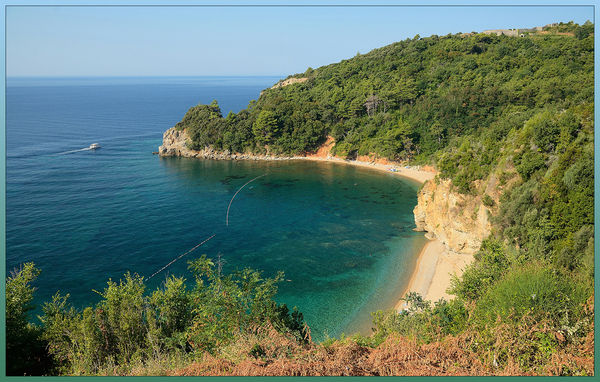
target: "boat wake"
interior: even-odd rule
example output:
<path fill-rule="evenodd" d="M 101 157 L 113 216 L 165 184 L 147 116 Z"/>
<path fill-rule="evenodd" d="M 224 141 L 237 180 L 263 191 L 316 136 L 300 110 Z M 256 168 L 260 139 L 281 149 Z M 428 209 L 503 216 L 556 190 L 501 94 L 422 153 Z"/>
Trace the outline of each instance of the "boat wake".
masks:
<path fill-rule="evenodd" d="M 90 147 L 56 153 L 57 150 L 68 148 L 64 146 L 60 147 L 56 147 L 56 143 L 50 143 L 41 147 L 40 143 L 35 146 L 17 148 L 21 152 L 13 153 L 11 148 L 7 154 L 7 158 L 21 159 L 42 156 L 54 156 L 70 154 L 83 151 L 89 151 Z M 116 136 L 104 138 L 104 137 L 101 138 L 103 143 L 118 141 L 129 140 L 137 138 L 154 136 L 159 137 L 164 133 L 159 131 L 159 132 L 146 133 L 142 134 L 132 135 Z M 111 143 L 110 147 L 115 147 Z M 75 144 L 82 143 L 80 142 Z"/>
<path fill-rule="evenodd" d="M 89 146 L 90 147 L 74 150 L 72 150 L 56 154 L 57 155 L 61 155 L 78 152 L 83 151 L 91 150 L 95 150 L 101 148 L 100 144 L 96 143 L 94 143 Z"/>
<path fill-rule="evenodd" d="M 75 150 L 73 150 L 67 151 L 55 154 L 56 155 L 64 155 L 78 152 L 92 150 L 94 150 L 89 147 L 84 148 Z"/>

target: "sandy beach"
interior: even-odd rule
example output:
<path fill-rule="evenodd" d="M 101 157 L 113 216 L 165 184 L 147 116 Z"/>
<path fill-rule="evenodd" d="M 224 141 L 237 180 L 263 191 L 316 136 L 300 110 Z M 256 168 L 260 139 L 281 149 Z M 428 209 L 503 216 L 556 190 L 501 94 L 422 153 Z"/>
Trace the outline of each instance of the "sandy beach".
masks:
<path fill-rule="evenodd" d="M 426 300 L 434 302 L 442 298 L 447 300 L 452 297 L 445 291 L 450 287 L 452 275 L 460 276 L 466 267 L 473 259 L 473 255 L 450 253 L 445 245 L 438 239 L 434 238 L 427 242 L 418 255 L 417 262 L 407 286 L 398 297 L 398 301 L 394 307 L 398 311 L 404 309 L 405 303 L 402 299 L 408 292 L 417 292 Z M 409 167 L 392 162 L 378 163 L 374 161 L 344 160 L 319 153 L 316 155 L 301 157 L 297 159 L 334 162 L 363 167 L 381 171 L 404 177 L 423 183 L 434 178 L 437 173 L 431 168 Z"/>
<path fill-rule="evenodd" d="M 444 244 L 439 239 L 433 239 L 428 242 L 421 251 L 417 260 L 417 264 L 406 288 L 402 294 L 401 298 L 410 292 L 417 292 L 426 300 L 434 302 L 442 298 L 448 300 L 452 297 L 446 291 L 450 285 L 453 274 L 460 276 L 466 267 L 473 259 L 473 255 L 454 253 L 450 253 Z M 406 305 L 405 301 L 399 300 L 395 307 L 397 311 L 404 309 Z"/>
<path fill-rule="evenodd" d="M 398 311 L 404 309 L 405 303 L 402 299 L 408 292 L 417 292 L 426 300 L 434 302 L 442 298 L 447 300 L 452 297 L 445 291 L 450 287 L 452 275 L 460 276 L 466 267 L 473 259 L 473 255 L 450 253 L 445 245 L 439 239 L 435 238 L 427 242 L 418 255 L 417 262 L 407 286 L 398 297 L 398 301 L 394 307 Z M 379 163 L 375 161 L 345 160 L 329 156 L 317 155 L 303 157 L 298 159 L 334 162 L 363 167 L 381 171 L 404 177 L 423 183 L 434 178 L 437 173 L 431 168 L 407 167 L 393 162 Z"/>
<path fill-rule="evenodd" d="M 425 170 L 418 167 L 409 167 L 391 164 L 384 164 L 372 162 L 353 160 L 346 160 L 333 157 L 323 158 L 312 156 L 308 156 L 304 157 L 290 158 L 294 160 L 296 159 L 316 161 L 332 162 L 362 167 L 382 171 L 414 180 L 420 183 L 424 183 L 425 181 L 435 178 L 436 172 L 432 170 Z M 390 170 L 394 168 L 394 172 Z"/>
<path fill-rule="evenodd" d="M 434 277 L 437 272 L 439 277 L 438 264 L 441 254 L 446 251 L 444 246 L 439 240 L 435 239 L 425 244 L 418 256 L 416 265 L 406 288 L 402 293 L 395 307 L 396 310 L 399 311 L 405 308 L 406 304 L 401 298 L 405 296 L 409 292 L 416 292 L 425 298 L 429 294 L 431 286 L 440 284 L 437 279 L 434 284 Z"/>
<path fill-rule="evenodd" d="M 413 166 L 411 167 L 407 166 L 381 158 L 375 159 L 365 156 L 358 157 L 356 160 L 348 160 L 332 156 L 330 152 L 335 143 L 334 137 L 328 137 L 325 143 L 315 152 L 299 157 L 293 159 L 298 159 L 318 161 L 332 162 L 345 164 L 383 171 L 404 177 L 423 183 L 434 178 L 437 173 L 432 166 L 418 167 Z"/>

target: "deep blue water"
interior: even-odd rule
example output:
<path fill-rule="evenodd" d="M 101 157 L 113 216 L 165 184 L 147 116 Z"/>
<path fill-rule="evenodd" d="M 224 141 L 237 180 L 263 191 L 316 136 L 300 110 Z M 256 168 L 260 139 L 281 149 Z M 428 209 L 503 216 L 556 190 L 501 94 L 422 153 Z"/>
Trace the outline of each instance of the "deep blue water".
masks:
<path fill-rule="evenodd" d="M 43 270 L 36 284 L 36 304 L 49 300 L 57 290 L 71 295 L 71 302 L 78 307 L 98 301 L 93 289 L 102 290 L 109 278 L 117 279 L 128 271 L 147 276 L 214 233 L 216 237 L 148 282 L 151 290 L 158 286 L 167 274 L 188 275 L 185 261 L 205 253 L 211 257 L 223 256 L 226 271 L 248 267 L 259 269 L 271 277 L 279 270 L 286 272 L 277 299 L 302 311 L 316 339 L 367 329 L 371 311 L 392 307 L 411 273 L 418 252 L 425 242 L 423 235 L 412 231 L 417 184 L 388 174 L 337 164 L 296 161 L 254 162 L 213 161 L 184 158 L 161 158 L 151 154 L 161 143 L 162 133 L 180 120 L 189 107 L 217 99 L 224 114 L 242 109 L 264 89 L 277 81 L 279 77 L 207 77 L 195 78 L 9 79 L 7 89 L 7 271 L 30 260 Z M 245 187 L 233 202 L 227 227 L 224 216 L 231 197 L 241 185 L 260 174 L 268 174 Z M 103 146 L 98 151 L 71 151 L 87 147 L 95 141 Z"/>

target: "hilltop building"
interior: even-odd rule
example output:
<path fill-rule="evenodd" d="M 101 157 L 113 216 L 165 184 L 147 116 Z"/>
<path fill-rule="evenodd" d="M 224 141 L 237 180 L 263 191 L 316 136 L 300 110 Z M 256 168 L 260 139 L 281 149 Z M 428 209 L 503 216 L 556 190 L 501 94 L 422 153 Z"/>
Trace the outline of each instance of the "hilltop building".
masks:
<path fill-rule="evenodd" d="M 538 26 L 531 28 L 523 28 L 503 29 L 485 30 L 481 33 L 486 34 L 494 34 L 498 36 L 503 35 L 514 37 L 525 37 L 526 34 L 533 33 L 542 32 L 545 28 L 554 27 L 558 25 L 558 23 L 553 23 L 543 26 Z"/>

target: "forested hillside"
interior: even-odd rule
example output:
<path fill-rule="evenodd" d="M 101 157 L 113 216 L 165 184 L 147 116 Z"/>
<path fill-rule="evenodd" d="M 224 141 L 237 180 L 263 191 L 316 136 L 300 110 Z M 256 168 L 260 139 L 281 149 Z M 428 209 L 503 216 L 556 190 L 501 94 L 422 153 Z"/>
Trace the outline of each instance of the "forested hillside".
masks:
<path fill-rule="evenodd" d="M 404 40 L 350 59 L 292 76 L 307 81 L 265 90 L 246 110 L 222 118 L 217 103 L 192 107 L 176 127 L 189 130 L 191 148 L 211 146 L 219 150 L 297 154 L 315 150 L 329 134 L 337 140 L 332 153 L 349 158 L 371 154 L 394 160 L 437 165 L 441 178 L 450 178 L 460 193 L 478 193 L 477 182 L 494 174 L 500 187 L 511 184 L 502 197 L 496 222 L 499 237 L 517 246 L 528 257 L 544 258 L 571 270 L 585 268 L 590 275 L 593 258 L 592 234 L 593 216 L 593 52 L 594 36 L 591 22 L 581 26 L 570 22 L 547 28 L 542 34 L 531 34 L 524 38 L 479 34 L 461 34 Z"/>
<path fill-rule="evenodd" d="M 576 38 L 551 34 L 519 38 L 480 34 L 437 36 L 402 41 L 344 61 L 294 75 L 307 81 L 267 90 L 245 110 L 222 118 L 217 104 L 199 105 L 191 109 L 177 127 L 190 129 L 193 147 L 200 148 L 209 145 L 221 150 L 262 152 L 267 149 L 272 153 L 290 154 L 313 150 L 330 134 L 337 140 L 335 150 L 338 155 L 349 156 L 372 153 L 392 159 L 435 160 L 435 154 L 446 148 L 459 148 L 464 137 L 474 134 L 485 148 L 478 161 L 486 166 L 498 156 L 499 141 L 513 128 L 519 128 L 529 119 L 543 110 L 557 112 L 590 101 L 593 94 L 593 25 L 579 26 L 565 24 L 572 30 L 581 31 Z"/>
<path fill-rule="evenodd" d="M 121 283 L 109 282 L 98 305 L 79 311 L 69 306 L 67 297 L 59 295 L 45 306 L 41 327 L 26 322 L 36 270 L 31 263 L 7 280 L 7 339 L 15 374 L 39 365 L 35 372 L 77 374 L 280 375 L 445 375 L 526 374 L 589 375 L 594 373 L 593 299 L 594 263 L 594 166 L 593 115 L 594 25 L 562 23 L 541 33 L 520 38 L 473 33 L 408 39 L 344 61 L 291 76 L 308 80 L 267 89 L 243 111 L 223 117 L 217 103 L 193 106 L 175 127 L 188 131 L 192 150 L 210 146 L 221 151 L 281 154 L 298 154 L 316 150 L 329 135 L 335 138 L 334 154 L 349 158 L 368 154 L 408 163 L 435 165 L 441 178 L 451 179 L 456 192 L 479 197 L 492 209 L 492 232 L 461 279 L 455 279 L 451 290 L 456 299 L 429 303 L 416 294 L 408 295 L 408 311 L 374 312 L 373 334 L 367 337 L 358 335 L 313 344 L 300 314 L 272 302 L 280 276 L 268 280 L 251 270 L 224 276 L 207 257 L 189 263 L 195 283 L 189 290 L 181 278 L 170 278 L 161 289 L 147 295 L 142 278 L 128 275 Z M 483 193 L 482 183 L 492 180 L 498 192 L 494 197 Z M 24 342 L 35 347 L 35 360 L 25 352 Z"/>
<path fill-rule="evenodd" d="M 569 270 L 584 269 L 591 276 L 593 261 L 593 50 L 593 24 L 578 25 L 571 22 L 545 28 L 542 34 L 531 34 L 523 38 L 470 33 L 405 40 L 338 63 L 307 71 L 291 78 L 309 78 L 303 82 L 268 89 L 244 111 L 222 118 L 217 103 L 192 107 L 175 128 L 187 129 L 192 141 L 189 146 L 197 149 L 211 146 L 219 150 L 298 154 L 316 149 L 329 134 L 335 138 L 334 154 L 350 158 L 370 154 L 394 160 L 437 165 L 441 178 L 450 178 L 459 193 L 478 193 L 478 181 L 494 175 L 500 187 L 511 184 L 502 197 L 495 223 L 498 238 L 520 248 L 521 256 L 543 258 Z M 495 202 L 490 198 L 484 198 L 492 206 Z"/>

